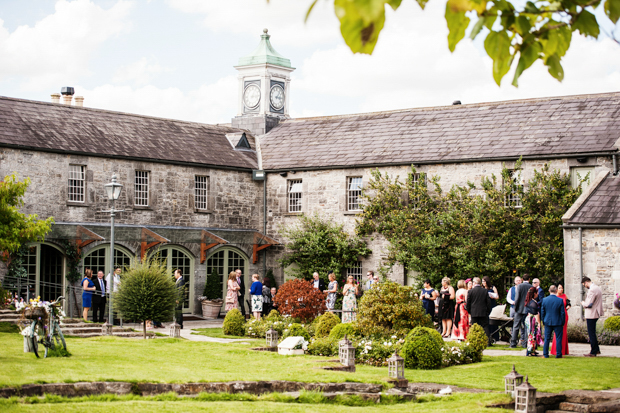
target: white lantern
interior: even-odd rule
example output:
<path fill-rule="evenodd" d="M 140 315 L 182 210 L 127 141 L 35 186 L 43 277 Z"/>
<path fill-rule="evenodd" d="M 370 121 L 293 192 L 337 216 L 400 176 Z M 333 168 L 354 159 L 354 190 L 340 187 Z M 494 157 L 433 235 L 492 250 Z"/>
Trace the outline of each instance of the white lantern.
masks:
<path fill-rule="evenodd" d="M 536 413 L 536 388 L 530 385 L 528 381 L 528 377 L 526 375 L 525 382 L 515 388 L 515 412 L 524 413 Z"/>
<path fill-rule="evenodd" d="M 108 199 L 113 201 L 118 199 L 122 190 L 123 186 L 122 184 L 117 183 L 117 178 L 115 174 L 114 173 L 111 180 L 112 182 L 108 184 L 104 185 Z"/>
<path fill-rule="evenodd" d="M 515 365 L 513 363 L 512 370 L 508 375 L 504 376 L 505 386 L 505 393 L 510 395 L 514 397 L 515 388 L 523 383 L 523 376 L 517 373 L 515 369 Z"/>
<path fill-rule="evenodd" d="M 272 328 L 270 328 L 266 333 L 266 343 L 267 347 L 272 348 L 273 348 L 277 347 L 278 343 L 278 332 Z"/>
<path fill-rule="evenodd" d="M 170 327 L 169 336 L 173 338 L 179 338 L 180 336 L 180 331 L 181 327 L 175 320 L 171 326 Z"/>
<path fill-rule="evenodd" d="M 390 378 L 399 379 L 397 380 L 404 379 L 404 359 L 399 356 L 396 351 L 393 356 L 388 359 L 388 374 Z"/>
<path fill-rule="evenodd" d="M 355 348 L 350 340 L 349 341 L 346 334 L 343 339 L 339 343 L 339 355 L 340 363 L 345 366 L 349 367 L 351 366 L 355 366 Z"/>

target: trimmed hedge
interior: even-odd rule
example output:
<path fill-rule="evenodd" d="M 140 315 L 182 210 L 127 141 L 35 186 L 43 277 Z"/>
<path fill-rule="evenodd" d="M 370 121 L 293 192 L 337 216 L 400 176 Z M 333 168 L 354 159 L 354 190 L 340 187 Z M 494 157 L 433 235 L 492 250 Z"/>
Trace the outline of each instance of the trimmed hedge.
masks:
<path fill-rule="evenodd" d="M 328 338 L 335 340 L 340 340 L 344 338 L 345 334 L 349 337 L 353 337 L 353 336 L 357 335 L 356 326 L 352 323 L 343 323 L 335 325 L 331 331 Z"/>
<path fill-rule="evenodd" d="M 224 320 L 223 327 L 223 332 L 225 335 L 244 336 L 245 334 L 245 318 L 238 309 L 231 309 L 227 314 Z"/>
<path fill-rule="evenodd" d="M 408 334 L 401 351 L 401 355 L 405 360 L 405 367 L 417 369 L 437 369 L 441 367 L 443 354 L 442 349 L 444 343 L 442 337 L 436 330 L 425 327 L 416 327 Z"/>
<path fill-rule="evenodd" d="M 328 337 L 333 328 L 341 322 L 339 318 L 335 315 L 331 313 L 327 312 L 321 316 L 315 334 L 317 338 Z"/>
<path fill-rule="evenodd" d="M 620 316 L 612 316 L 608 318 L 605 321 L 603 326 L 605 330 L 614 331 L 620 331 Z"/>
<path fill-rule="evenodd" d="M 480 362 L 482 359 L 482 354 L 483 350 L 487 348 L 488 342 L 488 338 L 483 328 L 477 324 L 473 324 L 468 333 L 466 341 L 470 346 L 473 352 L 473 358 L 472 356 L 474 362 Z"/>
<path fill-rule="evenodd" d="M 293 323 L 288 329 L 284 331 L 284 335 L 283 338 L 290 337 L 294 337 L 299 336 L 304 337 L 305 340 L 308 341 L 310 340 L 310 336 L 306 329 L 300 324 L 296 323 Z"/>

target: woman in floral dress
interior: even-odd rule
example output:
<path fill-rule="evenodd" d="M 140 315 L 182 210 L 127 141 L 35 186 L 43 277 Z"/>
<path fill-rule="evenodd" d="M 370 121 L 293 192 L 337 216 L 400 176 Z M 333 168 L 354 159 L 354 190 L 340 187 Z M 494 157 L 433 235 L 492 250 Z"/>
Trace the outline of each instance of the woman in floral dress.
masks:
<path fill-rule="evenodd" d="M 238 308 L 238 294 L 240 287 L 236 281 L 236 272 L 230 272 L 228 279 L 225 310 L 227 312 L 235 308 Z"/>
<path fill-rule="evenodd" d="M 467 285 L 464 280 L 459 280 L 457 284 L 458 289 L 455 295 L 456 304 L 453 327 L 452 330 L 452 339 L 458 340 L 462 341 L 466 339 L 469 329 L 469 314 L 466 309 Z"/>
<path fill-rule="evenodd" d="M 335 305 L 337 296 L 338 284 L 336 280 L 335 281 L 335 276 L 333 272 L 329 272 L 328 277 L 330 282 L 329 282 L 327 290 L 326 306 L 328 311 L 333 312 Z"/>
<path fill-rule="evenodd" d="M 536 301 L 538 295 L 537 288 L 533 287 L 528 290 L 525 301 L 525 307 L 528 315 L 525 320 L 525 327 L 527 334 L 527 349 L 526 356 L 537 356 L 538 354 L 536 350 L 538 346 L 543 344 L 542 336 L 540 326 L 535 316 L 538 314 L 538 305 Z"/>
<path fill-rule="evenodd" d="M 356 311 L 357 307 L 356 300 L 356 295 L 358 292 L 358 286 L 354 282 L 353 276 L 349 276 L 346 284 L 343 289 L 343 295 L 344 295 L 342 307 L 343 311 L 342 320 L 343 323 L 348 323 L 356 321 Z"/>

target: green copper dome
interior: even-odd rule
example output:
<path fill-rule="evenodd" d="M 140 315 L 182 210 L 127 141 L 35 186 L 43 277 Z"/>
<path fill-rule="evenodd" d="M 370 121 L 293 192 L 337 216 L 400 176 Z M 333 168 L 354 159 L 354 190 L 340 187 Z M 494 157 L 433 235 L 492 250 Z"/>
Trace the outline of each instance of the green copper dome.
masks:
<path fill-rule="evenodd" d="M 247 66 L 259 64 L 271 64 L 289 68 L 291 68 L 291 64 L 290 59 L 285 58 L 277 52 L 274 49 L 270 42 L 270 35 L 267 34 L 268 30 L 264 28 L 262 37 L 258 46 L 252 54 L 241 58 L 239 60 L 238 66 Z"/>

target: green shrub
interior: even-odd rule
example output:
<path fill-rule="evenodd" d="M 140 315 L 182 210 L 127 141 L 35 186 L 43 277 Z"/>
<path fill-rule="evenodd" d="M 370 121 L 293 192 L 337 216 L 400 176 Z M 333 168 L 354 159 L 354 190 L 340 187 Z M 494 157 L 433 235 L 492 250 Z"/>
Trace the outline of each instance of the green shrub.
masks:
<path fill-rule="evenodd" d="M 353 344 L 356 348 L 356 362 L 373 366 L 379 367 L 388 365 L 387 359 L 389 359 L 396 351 L 401 352 L 403 340 L 397 340 L 395 335 L 391 338 L 377 339 L 372 340 L 365 338 L 359 341 L 355 340 Z"/>
<path fill-rule="evenodd" d="M 474 357 L 474 362 L 480 362 L 482 359 L 482 353 L 486 348 L 488 344 L 488 338 L 483 328 L 477 324 L 473 324 L 468 333 L 466 341 L 472 349 Z"/>
<path fill-rule="evenodd" d="M 567 334 L 568 342 L 584 343 L 588 343 L 588 338 L 587 327 L 585 323 L 580 321 L 574 322 L 576 321 L 570 321 L 567 326 Z"/>
<path fill-rule="evenodd" d="M 394 282 L 387 280 L 374 285 L 372 289 L 365 292 L 359 302 L 357 317 L 357 322 L 361 334 L 368 337 L 377 335 L 386 336 L 397 335 L 402 337 L 407 334 L 410 330 L 420 326 L 425 327 L 433 327 L 431 317 L 425 313 L 420 300 L 414 297 L 415 292 L 412 287 L 402 286 Z"/>
<path fill-rule="evenodd" d="M 442 348 L 444 344 L 442 337 L 436 330 L 424 327 L 416 327 L 409 333 L 401 350 L 401 355 L 405 360 L 405 366 L 408 368 L 431 369 L 437 369 L 441 367 L 442 361 Z"/>
<path fill-rule="evenodd" d="M 246 335 L 251 337 L 258 338 L 262 338 L 266 337 L 266 332 L 272 328 L 278 332 L 279 337 L 282 337 L 284 329 L 289 325 L 285 324 L 282 318 L 277 313 L 272 317 L 267 317 L 257 320 L 253 318 L 247 321 L 244 326 Z"/>
<path fill-rule="evenodd" d="M 442 363 L 442 367 L 447 367 L 457 365 L 473 363 L 477 358 L 477 354 L 470 343 L 466 342 L 446 342 L 442 349 L 443 354 Z"/>
<path fill-rule="evenodd" d="M 333 328 L 341 322 L 339 318 L 332 313 L 328 312 L 322 315 L 317 327 L 316 332 L 316 337 L 320 338 L 324 337 L 328 337 Z"/>
<path fill-rule="evenodd" d="M 296 323 L 293 323 L 288 329 L 284 330 L 284 334 L 283 337 L 284 338 L 291 336 L 296 337 L 294 336 L 299 336 L 304 337 L 305 340 L 308 341 L 310 340 L 310 336 L 306 329 L 300 324 Z"/>
<path fill-rule="evenodd" d="M 215 268 L 213 268 L 212 272 L 207 278 L 203 291 L 203 296 L 208 300 L 214 300 L 222 298 L 222 278 L 219 274 Z"/>
<path fill-rule="evenodd" d="M 604 323 L 603 327 L 605 330 L 614 331 L 620 331 L 620 316 L 614 316 L 607 318 Z"/>
<path fill-rule="evenodd" d="M 313 339 L 308 346 L 308 353 L 313 355 L 322 356 L 333 356 L 338 355 L 338 340 L 335 340 L 330 337 L 325 337 L 323 338 Z"/>
<path fill-rule="evenodd" d="M 231 309 L 226 315 L 223 325 L 223 332 L 225 335 L 242 336 L 245 334 L 245 318 L 238 309 Z"/>
<path fill-rule="evenodd" d="M 329 335 L 329 339 L 340 340 L 344 338 L 345 334 L 349 337 L 353 337 L 353 336 L 357 335 L 356 326 L 354 323 L 341 323 L 334 326 Z"/>
<path fill-rule="evenodd" d="M 274 309 L 265 317 L 266 320 L 273 321 L 282 321 L 282 317 L 278 311 Z"/>

